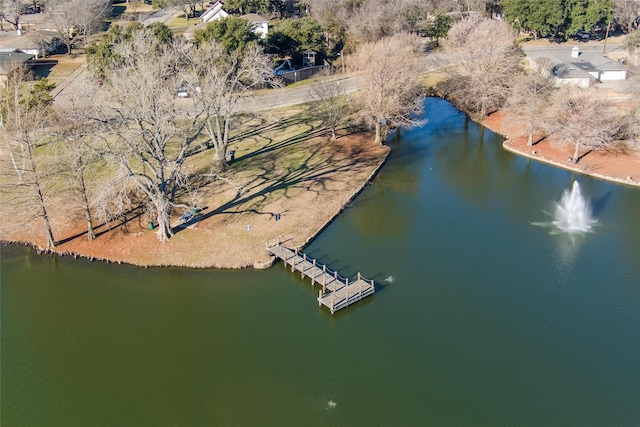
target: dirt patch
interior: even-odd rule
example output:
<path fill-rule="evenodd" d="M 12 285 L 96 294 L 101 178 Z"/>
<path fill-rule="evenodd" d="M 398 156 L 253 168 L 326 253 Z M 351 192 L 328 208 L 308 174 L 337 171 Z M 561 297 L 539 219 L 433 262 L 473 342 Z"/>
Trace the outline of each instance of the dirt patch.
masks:
<path fill-rule="evenodd" d="M 539 136 L 533 140 L 537 142 L 532 146 L 527 146 L 527 136 L 523 126 L 519 126 L 512 116 L 504 112 L 498 112 L 488 117 L 483 121 L 483 125 L 507 138 L 503 145 L 505 149 L 526 157 L 579 173 L 607 180 L 630 185 L 640 186 L 640 153 L 636 151 L 606 151 L 590 152 L 583 156 L 577 164 L 569 162 L 569 158 L 573 155 L 574 147 L 570 144 L 559 144 L 551 138 L 543 138 Z"/>

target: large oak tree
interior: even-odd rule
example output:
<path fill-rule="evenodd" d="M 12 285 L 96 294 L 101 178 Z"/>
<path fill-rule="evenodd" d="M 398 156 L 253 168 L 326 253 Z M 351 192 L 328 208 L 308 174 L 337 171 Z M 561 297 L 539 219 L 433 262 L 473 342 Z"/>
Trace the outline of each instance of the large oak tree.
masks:
<path fill-rule="evenodd" d="M 449 76 L 442 89 L 455 103 L 468 111 L 474 112 L 484 117 L 502 107 L 508 98 L 515 78 L 519 73 L 522 50 L 516 45 L 515 34 L 507 22 L 473 16 L 454 25 L 449 32 L 447 39 L 443 43 L 445 48 L 443 57 L 448 70 Z"/>
<path fill-rule="evenodd" d="M 367 123 L 375 129 L 375 142 L 381 144 L 383 140 L 383 129 L 408 127 L 423 123 L 416 116 L 422 111 L 423 97 L 423 88 L 420 80 L 423 64 L 421 52 L 414 36 L 406 34 L 399 34 L 371 43 L 367 43 L 361 46 L 357 52 L 351 59 L 351 68 L 355 71 L 360 89 L 357 100 L 360 104 L 360 113 Z"/>
<path fill-rule="evenodd" d="M 618 115 L 610 102 L 591 91 L 584 89 L 566 87 L 556 94 L 556 98 L 546 118 L 546 126 L 550 134 L 560 142 L 574 145 L 574 153 L 570 161 L 577 164 L 583 156 L 590 151 L 609 149 L 617 145 L 616 136 L 622 129 L 622 116 Z"/>
<path fill-rule="evenodd" d="M 170 220 L 173 201 L 183 178 L 183 167 L 203 128 L 203 110 L 181 109 L 176 105 L 176 91 L 182 84 L 183 75 L 188 66 L 190 56 L 188 46 L 182 42 L 164 43 L 154 37 L 149 29 L 142 29 L 131 38 L 115 46 L 105 73 L 104 85 L 94 85 L 95 117 L 103 126 L 103 140 L 99 148 L 103 155 L 123 177 L 132 183 L 153 208 L 158 228 L 157 234 L 160 241 L 164 241 L 173 235 Z"/>

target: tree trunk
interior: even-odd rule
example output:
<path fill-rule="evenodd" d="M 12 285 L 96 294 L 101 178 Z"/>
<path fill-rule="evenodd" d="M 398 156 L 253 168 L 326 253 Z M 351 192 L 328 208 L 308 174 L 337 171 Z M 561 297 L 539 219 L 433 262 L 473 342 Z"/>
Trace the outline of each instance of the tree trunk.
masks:
<path fill-rule="evenodd" d="M 576 164 L 578 163 L 579 159 L 579 153 L 580 141 L 577 141 L 575 147 L 575 149 L 573 157 L 573 163 Z"/>
<path fill-rule="evenodd" d="M 48 249 L 55 247 L 55 239 L 54 239 L 49 217 L 46 208 L 45 204 L 44 197 L 40 189 L 39 182 L 37 182 L 38 189 L 37 190 L 40 206 L 41 214 L 43 219 L 45 223 L 46 235 L 47 242 L 46 246 Z"/>
<path fill-rule="evenodd" d="M 43 192 L 40 178 L 38 174 L 39 172 L 34 158 L 33 147 L 28 141 L 26 150 L 30 164 L 30 171 L 34 177 L 34 181 L 33 185 L 36 191 L 38 208 L 40 212 L 40 215 L 45 224 L 46 240 L 47 240 L 46 247 L 51 248 L 55 247 L 55 240 L 53 234 L 49 216 L 46 207 L 45 197 Z"/>
<path fill-rule="evenodd" d="M 223 150 L 216 150 L 215 154 L 214 155 L 214 163 L 216 167 L 217 170 L 221 171 L 226 169 L 229 165 L 226 159 L 227 156 L 226 151 L 227 151 L 225 146 Z"/>
<path fill-rule="evenodd" d="M 375 127 L 375 143 L 382 145 L 381 130 L 381 125 L 379 121 L 377 121 Z"/>
<path fill-rule="evenodd" d="M 85 216 L 87 224 L 87 234 L 88 240 L 92 240 L 96 238 L 92 223 L 92 219 L 90 210 L 88 202 L 86 196 L 87 195 L 83 193 L 83 199 L 85 206 Z"/>
<path fill-rule="evenodd" d="M 79 178 L 80 180 L 80 190 L 84 207 L 85 214 L 85 218 L 87 222 L 87 236 L 88 240 L 92 240 L 96 238 L 96 236 L 93 228 L 90 207 L 87 195 L 87 189 L 85 183 L 84 178 L 81 174 Z"/>
<path fill-rule="evenodd" d="M 528 136 L 528 146 L 532 146 L 533 145 L 533 141 L 534 125 L 533 121 L 530 121 L 530 124 Z"/>
<path fill-rule="evenodd" d="M 156 207 L 157 213 L 157 220 L 158 226 L 157 237 L 159 241 L 163 243 L 173 236 L 173 233 L 171 228 L 169 210 L 169 203 L 166 199 L 163 194 L 157 196 L 159 200 L 156 200 L 154 203 Z"/>
<path fill-rule="evenodd" d="M 87 234 L 88 240 L 92 240 L 96 238 L 96 237 L 92 224 L 92 220 L 90 212 L 88 208 L 87 208 L 85 212 L 86 219 L 87 223 Z"/>

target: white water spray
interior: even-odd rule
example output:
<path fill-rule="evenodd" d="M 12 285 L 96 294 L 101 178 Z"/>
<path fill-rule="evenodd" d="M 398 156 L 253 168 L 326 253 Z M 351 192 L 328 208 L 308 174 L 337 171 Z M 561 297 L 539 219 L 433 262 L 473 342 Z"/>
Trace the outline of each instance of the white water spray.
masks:
<path fill-rule="evenodd" d="M 578 181 L 574 181 L 571 191 L 565 190 L 561 199 L 556 205 L 555 219 L 553 223 L 557 228 L 564 232 L 571 233 L 581 233 L 590 231 L 593 225 L 597 222 L 591 215 L 591 209 L 588 201 L 581 195 L 580 188 Z"/>

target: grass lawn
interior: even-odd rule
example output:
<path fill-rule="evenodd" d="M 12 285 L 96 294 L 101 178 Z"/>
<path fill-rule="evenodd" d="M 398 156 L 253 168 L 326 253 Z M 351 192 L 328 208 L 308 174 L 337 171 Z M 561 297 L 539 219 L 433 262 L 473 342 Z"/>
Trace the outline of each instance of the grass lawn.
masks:
<path fill-rule="evenodd" d="M 366 133 L 350 133 L 345 129 L 340 129 L 338 141 L 329 141 L 327 131 L 307 107 L 299 106 L 253 115 L 240 115 L 235 118 L 236 129 L 231 136 L 229 149 L 235 151 L 235 159 L 224 172 L 212 170 L 214 151 L 211 147 L 194 154 L 185 162 L 184 171 L 190 175 L 189 188 L 178 191 L 172 219 L 175 235 L 165 245 L 158 243 L 154 231 L 148 230 L 148 222 L 155 220 L 142 210 L 129 213 L 125 227 L 120 222 L 96 227 L 99 238 L 89 242 L 82 234 L 84 223 L 77 215 L 79 208 L 67 198 L 54 196 L 49 206 L 55 223 L 55 237 L 60 240 L 79 235 L 58 246 L 58 250 L 72 252 L 92 257 L 145 265 L 179 265 L 195 267 L 214 267 L 237 268 L 267 261 L 269 257 L 264 248 L 265 243 L 273 241 L 278 233 L 291 246 L 300 246 L 325 225 L 366 181 L 388 153 L 388 148 L 373 143 L 371 135 Z M 31 241 L 41 245 L 41 229 L 17 224 L 23 217 L 14 214 L 12 207 L 6 206 L 0 212 L 0 238 L 8 240 Z M 197 218 L 185 226 L 177 219 L 195 206 L 199 209 Z M 282 221 L 277 225 L 274 220 L 275 213 L 282 214 Z M 248 241 L 247 224 L 252 224 L 251 241 Z"/>
<path fill-rule="evenodd" d="M 58 61 L 54 66 L 38 66 L 32 67 L 36 78 L 46 77 L 51 82 L 57 85 L 63 81 L 79 67 L 85 63 L 85 55 L 77 55 L 73 56 L 65 54 L 59 54 L 48 57 L 47 60 Z"/>

